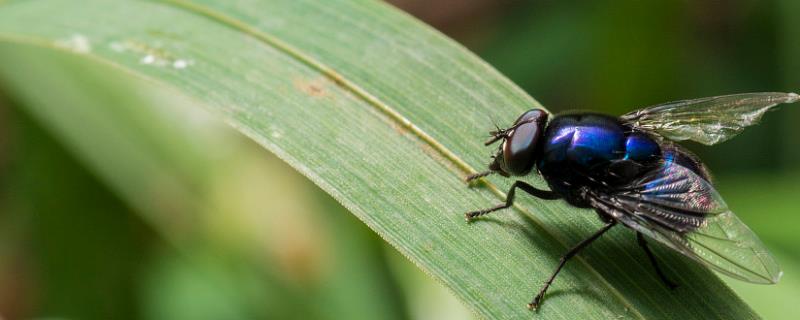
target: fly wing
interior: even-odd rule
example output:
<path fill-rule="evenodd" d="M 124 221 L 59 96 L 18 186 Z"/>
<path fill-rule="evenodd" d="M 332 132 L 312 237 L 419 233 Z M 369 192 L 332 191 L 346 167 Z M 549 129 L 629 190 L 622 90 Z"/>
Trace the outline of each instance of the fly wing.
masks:
<path fill-rule="evenodd" d="M 691 140 L 708 145 L 713 145 L 728 140 L 743 131 L 745 127 L 756 124 L 764 113 L 779 104 L 796 102 L 800 99 L 800 95 L 793 93 L 764 92 L 762 93 L 749 93 L 710 97 L 690 100 L 674 101 L 648 107 L 624 115 L 620 118 L 627 124 L 633 127 L 657 133 L 674 141 Z"/>
<path fill-rule="evenodd" d="M 589 197 L 593 206 L 606 212 L 625 225 L 654 239 L 720 272 L 735 278 L 753 283 L 770 284 L 777 283 L 782 273 L 776 261 L 755 234 L 731 212 L 713 186 L 691 170 L 678 164 L 668 162 L 663 166 L 648 173 L 627 186 L 610 192 L 590 192 Z"/>

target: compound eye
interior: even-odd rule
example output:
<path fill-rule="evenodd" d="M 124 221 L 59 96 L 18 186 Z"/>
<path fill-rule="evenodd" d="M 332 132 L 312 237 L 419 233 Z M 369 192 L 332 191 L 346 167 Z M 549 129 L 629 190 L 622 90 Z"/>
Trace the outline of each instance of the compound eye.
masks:
<path fill-rule="evenodd" d="M 544 110 L 540 109 L 532 109 L 525 112 L 515 121 L 515 125 L 524 122 L 537 122 L 543 125 L 547 121 L 548 115 Z"/>
<path fill-rule="evenodd" d="M 515 128 L 504 142 L 503 147 L 503 155 L 508 173 L 515 175 L 525 175 L 532 169 L 537 157 L 538 143 L 546 125 L 547 113 L 539 109 L 534 109 L 523 114 L 516 122 Z"/>

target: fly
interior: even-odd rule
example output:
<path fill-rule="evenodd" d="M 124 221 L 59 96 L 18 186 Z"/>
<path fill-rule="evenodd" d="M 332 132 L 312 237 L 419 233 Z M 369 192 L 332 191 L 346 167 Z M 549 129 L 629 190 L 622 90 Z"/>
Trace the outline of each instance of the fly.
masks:
<path fill-rule="evenodd" d="M 776 284 L 783 274 L 777 262 L 754 233 L 733 214 L 714 187 L 708 170 L 701 160 L 675 142 L 689 140 L 712 145 L 728 140 L 759 121 L 763 114 L 779 104 L 798 102 L 800 95 L 793 93 L 746 93 L 670 102 L 643 108 L 618 117 L 596 113 L 576 112 L 559 114 L 548 121 L 549 115 L 542 109 L 532 109 L 522 114 L 511 127 L 490 132 L 491 137 L 485 144 L 501 143 L 486 171 L 468 176 L 467 182 L 493 174 L 506 177 L 527 175 L 535 169 L 546 181 L 550 190 L 542 190 L 520 180 L 515 181 L 509 191 L 505 202 L 493 207 L 466 213 L 467 221 L 512 206 L 517 189 L 544 200 L 563 199 L 572 206 L 594 209 L 605 224 L 601 229 L 577 244 L 561 257 L 559 264 L 529 305 L 528 309 L 538 309 L 545 293 L 567 261 L 614 226 L 620 224 L 635 230 L 638 243 L 646 253 L 659 278 L 669 289 L 678 286 L 665 275 L 648 246 L 647 239 L 657 241 L 717 271 L 739 280 L 762 284 Z"/>

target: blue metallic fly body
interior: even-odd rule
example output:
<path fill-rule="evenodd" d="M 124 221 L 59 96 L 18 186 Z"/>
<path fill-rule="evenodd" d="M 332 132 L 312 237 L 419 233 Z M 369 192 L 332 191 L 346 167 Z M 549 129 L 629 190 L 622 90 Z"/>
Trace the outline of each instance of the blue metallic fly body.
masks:
<path fill-rule="evenodd" d="M 517 188 L 544 200 L 562 199 L 574 207 L 594 209 L 605 224 L 601 229 L 576 245 L 563 255 L 558 266 L 528 306 L 531 310 L 539 307 L 546 291 L 568 260 L 615 225 L 620 224 L 635 230 L 639 245 L 643 248 L 660 279 L 670 288 L 677 287 L 662 271 L 647 244 L 647 239 L 655 240 L 717 271 L 737 279 L 760 284 L 776 284 L 782 274 L 777 262 L 754 233 L 733 214 L 713 186 L 709 171 L 699 159 L 675 142 L 690 140 L 711 146 L 729 139 L 758 122 L 763 114 L 780 104 L 797 102 L 800 98 L 796 93 L 767 92 L 729 95 L 671 102 L 648 107 L 617 117 L 595 113 L 577 112 L 556 115 L 551 118 L 544 110 L 534 109 L 523 113 L 511 127 L 490 132 L 491 137 L 485 144 L 501 143 L 487 171 L 467 176 L 467 182 L 493 174 L 506 177 L 527 175 L 535 169 L 546 181 L 551 190 L 542 190 L 522 181 L 516 181 L 508 191 L 506 201 L 494 207 L 465 213 L 467 221 L 512 205 Z"/>

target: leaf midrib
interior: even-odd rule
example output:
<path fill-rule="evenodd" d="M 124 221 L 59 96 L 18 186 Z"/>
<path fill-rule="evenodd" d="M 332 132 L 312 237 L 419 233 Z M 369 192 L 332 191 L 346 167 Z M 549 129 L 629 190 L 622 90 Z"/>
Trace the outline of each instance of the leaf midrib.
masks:
<path fill-rule="evenodd" d="M 413 134 L 432 149 L 452 163 L 444 165 L 449 169 L 453 165 L 462 171 L 454 173 L 469 174 L 477 171 L 442 144 L 388 105 L 328 66 L 275 37 L 252 27 L 242 21 L 220 13 L 210 8 L 187 1 L 177 0 L 156 0 L 152 2 L 171 6 L 189 13 L 205 17 L 222 25 L 243 33 L 266 45 L 276 49 L 319 72 L 341 88 L 353 94 Z M 646 319 L 633 304 L 632 304 L 591 265 L 578 255 L 572 258 L 577 259 L 582 264 L 624 305 L 640 319 Z M 76 55 L 76 53 L 65 48 L 55 46 L 46 40 L 29 37 L 24 38 L 10 34 L 0 34 L 0 41 L 32 45 Z M 564 248 L 568 248 L 566 241 L 529 211 L 518 204 L 513 204 L 514 208 L 524 214 Z M 99 56 L 89 53 L 79 55 L 85 57 L 92 57 L 97 61 L 110 65 L 127 73 L 165 86 L 173 87 L 161 81 L 147 76 Z M 482 184 L 501 200 L 505 200 L 506 194 L 490 182 L 482 179 Z M 474 306 L 468 300 L 464 303 L 474 310 Z M 0 0 L 0 6 L 10 2 Z M 183 92 L 177 88 L 172 89 L 178 92 Z M 316 184 L 320 182 L 316 179 L 312 179 Z M 403 249 L 398 251 L 405 255 Z M 440 278 L 432 277 L 440 282 Z"/>

